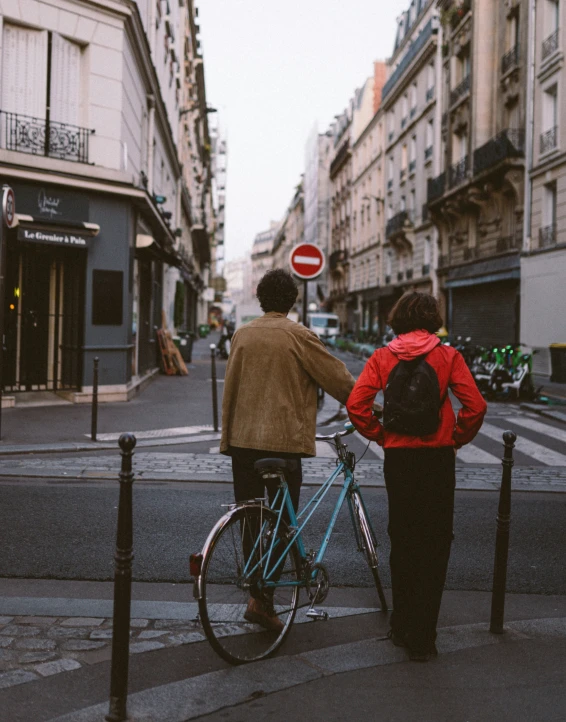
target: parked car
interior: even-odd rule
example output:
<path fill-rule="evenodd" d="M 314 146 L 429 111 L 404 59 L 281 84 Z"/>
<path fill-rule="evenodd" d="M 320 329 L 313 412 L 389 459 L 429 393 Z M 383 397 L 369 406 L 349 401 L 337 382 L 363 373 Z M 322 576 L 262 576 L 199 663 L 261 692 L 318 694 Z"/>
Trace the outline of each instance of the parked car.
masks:
<path fill-rule="evenodd" d="M 315 312 L 307 314 L 307 327 L 318 335 L 322 340 L 335 337 L 339 334 L 340 326 L 339 317 L 334 314 L 319 312 Z"/>

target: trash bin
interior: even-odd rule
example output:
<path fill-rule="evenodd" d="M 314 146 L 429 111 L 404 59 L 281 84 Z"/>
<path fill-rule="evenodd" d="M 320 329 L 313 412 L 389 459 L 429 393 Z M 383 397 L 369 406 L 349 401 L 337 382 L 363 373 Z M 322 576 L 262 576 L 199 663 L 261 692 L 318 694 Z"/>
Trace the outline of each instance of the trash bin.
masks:
<path fill-rule="evenodd" d="M 192 358 L 192 350 L 194 337 L 194 333 L 183 331 L 179 331 L 178 336 L 179 344 L 175 338 L 174 340 L 184 361 L 191 364 Z"/>
<path fill-rule="evenodd" d="M 202 338 L 206 338 L 210 332 L 210 328 L 209 324 L 200 324 L 198 328 L 199 336 Z"/>
<path fill-rule="evenodd" d="M 551 382 L 562 383 L 566 383 L 566 343 L 556 343 L 550 345 L 551 365 Z"/>

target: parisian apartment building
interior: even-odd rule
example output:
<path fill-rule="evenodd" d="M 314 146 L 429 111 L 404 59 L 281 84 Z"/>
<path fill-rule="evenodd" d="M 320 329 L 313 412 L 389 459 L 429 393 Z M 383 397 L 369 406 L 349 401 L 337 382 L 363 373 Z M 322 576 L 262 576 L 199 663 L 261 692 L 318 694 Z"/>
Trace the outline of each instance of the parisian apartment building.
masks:
<path fill-rule="evenodd" d="M 557 0 L 412 0 L 398 19 L 392 54 L 385 63 L 375 62 L 373 76 L 364 81 L 324 134 L 314 133 L 308 138 L 304 180 L 304 238 L 325 248 L 327 263 L 324 276 L 317 282 L 321 292 L 313 299 L 321 309 L 338 314 L 342 332 L 373 340 L 386 332 L 388 315 L 395 302 L 410 288 L 431 292 L 439 299 L 447 332 L 485 346 L 519 342 L 535 350 L 534 371 L 552 378 L 551 345 L 566 343 L 564 307 L 566 270 L 566 126 L 560 117 L 566 93 L 564 58 L 566 39 L 566 1 Z M 271 255 L 272 266 L 285 260 Z"/>
<path fill-rule="evenodd" d="M 197 12 L 192 0 L 169 0 L 88 4 L 72 0 L 3 3 L 0 19 L 1 104 L 0 121 L 0 176 L 15 192 L 17 225 L 8 231 L 5 288 L 5 346 L 3 382 L 7 403 L 17 403 L 18 393 L 52 391 L 78 403 L 91 399 L 93 358 L 100 358 L 101 397 L 105 400 L 127 400 L 158 368 L 157 328 L 192 330 L 207 317 L 209 273 L 216 245 L 218 199 L 212 193 L 212 151 Z"/>

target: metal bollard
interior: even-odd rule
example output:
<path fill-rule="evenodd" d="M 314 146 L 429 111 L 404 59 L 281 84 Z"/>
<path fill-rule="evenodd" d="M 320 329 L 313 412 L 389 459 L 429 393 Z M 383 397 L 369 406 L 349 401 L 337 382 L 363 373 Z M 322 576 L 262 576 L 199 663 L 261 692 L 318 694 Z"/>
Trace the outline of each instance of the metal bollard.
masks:
<path fill-rule="evenodd" d="M 212 392 L 213 417 L 214 431 L 217 432 L 219 428 L 218 421 L 218 402 L 217 385 L 216 362 L 216 344 L 210 344 L 211 358 L 211 370 Z"/>
<path fill-rule="evenodd" d="M 491 610 L 490 632 L 501 635 L 504 631 L 503 625 L 508 557 L 510 520 L 511 502 L 511 471 L 514 464 L 513 457 L 513 450 L 517 435 L 511 431 L 504 431 L 503 438 L 505 449 L 502 464 L 503 468 L 497 519 L 497 525 Z"/>
<path fill-rule="evenodd" d="M 99 364 L 99 358 L 95 357 L 93 361 L 93 385 L 92 400 L 91 423 L 91 441 L 97 441 L 97 430 L 98 408 L 98 386 Z"/>
<path fill-rule="evenodd" d="M 119 479 L 120 485 L 115 564 L 111 677 L 109 711 L 105 718 L 106 722 L 122 722 L 127 720 L 127 698 L 129 655 L 130 618 L 133 549 L 132 500 L 132 489 L 134 478 L 132 470 L 132 458 L 137 439 L 131 434 L 121 434 L 119 441 L 122 459 Z"/>

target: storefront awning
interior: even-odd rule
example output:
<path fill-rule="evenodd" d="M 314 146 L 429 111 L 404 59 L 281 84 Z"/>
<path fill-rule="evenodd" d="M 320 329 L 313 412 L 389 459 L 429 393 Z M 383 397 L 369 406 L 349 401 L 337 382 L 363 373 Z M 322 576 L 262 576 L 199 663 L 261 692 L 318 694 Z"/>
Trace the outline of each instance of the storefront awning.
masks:
<path fill-rule="evenodd" d="M 51 222 L 43 218 L 37 218 L 29 215 L 17 214 L 17 237 L 18 241 L 64 247 L 87 248 L 90 240 L 100 232 L 100 225 L 88 222 L 65 222 L 61 221 Z"/>

